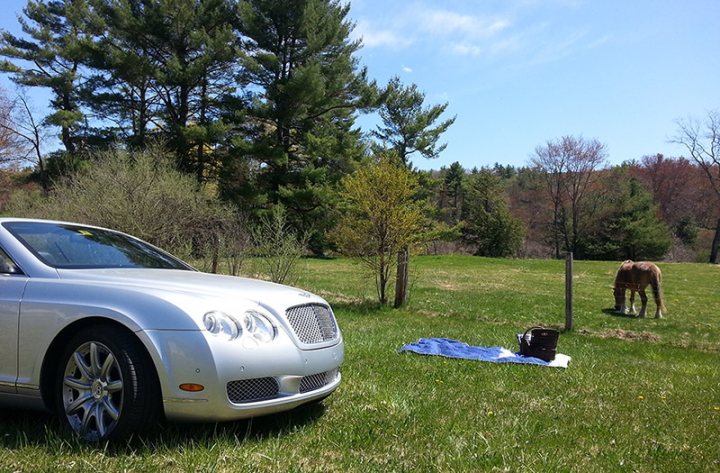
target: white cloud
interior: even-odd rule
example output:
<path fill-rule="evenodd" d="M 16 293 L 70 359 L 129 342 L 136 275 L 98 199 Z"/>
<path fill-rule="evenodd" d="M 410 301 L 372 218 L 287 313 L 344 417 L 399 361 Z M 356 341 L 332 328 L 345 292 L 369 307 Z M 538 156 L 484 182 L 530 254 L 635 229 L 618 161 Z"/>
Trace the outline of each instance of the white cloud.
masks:
<path fill-rule="evenodd" d="M 413 71 L 413 69 L 407 66 L 404 66 L 403 64 L 402 68 L 403 72 L 410 73 L 414 72 Z"/>
<path fill-rule="evenodd" d="M 445 10 L 426 10 L 418 15 L 419 23 L 419 27 L 432 34 L 443 36 L 452 36 L 459 35 L 472 38 L 487 37 L 491 37 L 508 28 L 511 24 L 509 20 L 502 18 L 497 18 L 467 15 Z"/>
<path fill-rule="evenodd" d="M 461 57 L 482 58 L 499 58 L 511 55 L 519 55 L 531 63 L 545 63 L 557 60 L 574 53 L 583 41 L 589 49 L 600 46 L 609 39 L 603 36 L 592 42 L 584 32 L 579 30 L 578 25 L 559 25 L 542 21 L 543 16 L 537 15 L 538 9 L 547 5 L 546 1 L 558 8 L 577 8 L 579 0 L 508 0 L 504 9 L 489 10 L 477 4 L 454 10 L 437 6 L 425 0 L 388 5 L 386 9 L 378 8 L 359 19 L 353 32 L 353 39 L 361 39 L 366 49 L 381 48 L 397 51 L 411 48 L 429 53 L 434 51 Z M 409 67 L 401 66 L 404 73 L 412 72 Z"/>
<path fill-rule="evenodd" d="M 586 37 L 586 33 L 583 31 L 573 31 L 563 39 L 545 42 L 535 53 L 534 59 L 530 63 L 537 64 L 543 64 L 557 61 L 571 54 L 576 50 L 579 43 Z"/>
<path fill-rule="evenodd" d="M 376 29 L 370 25 L 367 21 L 359 21 L 356 25 L 351 35 L 352 39 L 361 39 L 364 46 L 369 48 L 382 47 L 388 47 L 400 49 L 410 46 L 414 41 L 410 38 L 404 35 L 398 34 L 395 30 L 387 29 Z"/>
<path fill-rule="evenodd" d="M 463 43 L 450 43 L 449 48 L 452 53 L 457 55 L 468 56 L 479 56 L 483 52 L 482 48 L 476 45 L 469 43 L 461 42 Z"/>
<path fill-rule="evenodd" d="M 513 52 L 520 50 L 522 46 L 522 42 L 518 36 L 513 36 L 504 39 L 500 39 L 495 41 L 491 44 L 489 49 L 489 53 L 493 55 L 505 54 Z"/>
<path fill-rule="evenodd" d="M 509 19 L 496 15 L 490 16 L 465 14 L 444 9 L 428 8 L 417 4 L 406 6 L 392 15 L 367 17 L 358 21 L 352 34 L 353 39 L 361 39 L 366 48 L 389 48 L 398 50 L 430 41 L 434 45 L 458 55 L 479 55 L 484 52 L 498 49 L 488 44 L 512 26 Z"/>
<path fill-rule="evenodd" d="M 449 10 L 428 8 L 415 13 L 416 22 L 416 28 L 423 32 L 425 36 L 430 35 L 435 43 L 454 55 L 477 57 L 483 55 L 496 54 L 505 50 L 505 48 L 496 44 L 506 44 L 507 40 L 502 39 L 505 34 L 512 26 L 511 20 L 507 17 L 499 15 L 464 14 Z"/>
<path fill-rule="evenodd" d="M 612 38 L 610 35 L 604 35 L 589 43 L 587 47 L 589 48 L 587 49 L 592 49 L 600 47 L 610 42 L 611 42 Z"/>

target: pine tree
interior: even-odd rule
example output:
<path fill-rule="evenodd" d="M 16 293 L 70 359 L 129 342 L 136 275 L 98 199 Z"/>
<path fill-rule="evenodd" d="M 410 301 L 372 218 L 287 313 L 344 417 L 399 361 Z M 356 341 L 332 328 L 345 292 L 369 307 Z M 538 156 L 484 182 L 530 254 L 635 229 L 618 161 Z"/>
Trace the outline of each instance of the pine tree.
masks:
<path fill-rule="evenodd" d="M 204 181 L 217 165 L 219 161 L 212 154 L 218 144 L 224 140 L 228 128 L 223 118 L 228 112 L 227 98 L 235 92 L 234 79 L 239 52 L 237 38 L 233 28 L 235 10 L 230 0 L 94 0 L 108 28 L 102 38 L 95 43 L 93 65 L 98 72 L 89 99 L 95 109 L 107 112 L 118 123 L 117 131 L 130 130 L 124 137 L 129 144 L 143 148 L 151 134 L 161 136 L 175 153 L 179 169 L 195 175 L 198 182 Z"/>
<path fill-rule="evenodd" d="M 634 177 L 628 177 L 625 169 L 614 170 L 610 177 L 613 181 L 612 192 L 596 222 L 595 228 L 585 239 L 581 240 L 578 250 L 578 258 L 619 260 L 630 259 L 636 260 L 661 258 L 667 253 L 672 244 L 669 227 L 659 218 L 659 212 L 650 192 Z"/>
<path fill-rule="evenodd" d="M 463 184 L 466 175 L 465 171 L 459 162 L 453 162 L 446 171 L 443 180 L 443 190 L 447 197 L 448 219 L 449 224 L 454 225 L 458 223 L 461 217 L 462 212 L 463 194 Z"/>
<path fill-rule="evenodd" d="M 47 123 L 59 127 L 61 131 L 61 139 L 67 153 L 74 155 L 83 147 L 82 127 L 85 123 L 85 117 L 80 107 L 78 92 L 84 79 L 82 66 L 87 56 L 87 46 L 99 31 L 101 24 L 86 0 L 29 0 L 23 11 L 24 16 L 17 17 L 26 37 L 17 37 L 3 30 L 0 40 L 0 56 L 10 59 L 0 62 L 0 71 L 9 73 L 12 81 L 21 86 L 49 88 L 51 92 L 50 107 L 52 111 L 45 119 Z"/>
<path fill-rule="evenodd" d="M 301 233 L 310 232 L 313 249 L 321 252 L 333 187 L 363 154 L 359 132 L 353 129 L 355 111 L 373 102 L 373 86 L 368 84 L 365 70 L 360 68 L 353 54 L 360 48 L 360 42 L 348 39 L 353 26 L 346 18 L 350 6 L 335 0 L 245 0 L 239 4 L 240 34 L 244 38 L 241 83 L 248 90 L 250 106 L 244 121 L 245 136 L 234 140 L 234 154 L 227 163 L 222 185 L 225 195 L 240 201 L 248 198 L 268 206 L 282 204 L 288 209 L 288 219 Z M 254 195 L 246 189 L 251 185 L 262 195 Z"/>
<path fill-rule="evenodd" d="M 511 256 L 517 253 L 522 243 L 523 231 L 521 223 L 511 215 L 505 197 L 505 191 L 501 178 L 488 170 L 483 170 L 467 177 L 465 189 L 465 198 L 463 206 L 463 240 L 474 248 L 476 255 L 499 257 Z"/>
<path fill-rule="evenodd" d="M 447 145 L 438 143 L 439 138 L 454 122 L 454 117 L 437 124 L 435 123 L 446 109 L 448 104 L 423 107 L 425 96 L 415 85 L 403 86 L 398 77 L 393 77 L 382 94 L 383 100 L 379 112 L 382 123 L 371 134 L 380 141 L 379 148 L 392 150 L 407 168 L 411 168 L 410 156 L 416 152 L 428 159 L 437 158 Z M 407 303 L 409 278 L 409 248 L 404 248 L 398 253 L 394 307 L 399 307 Z"/>
<path fill-rule="evenodd" d="M 428 159 L 435 159 L 445 149 L 446 144 L 438 144 L 440 136 L 454 123 L 455 117 L 436 123 L 447 107 L 448 103 L 424 107 L 425 95 L 413 84 L 409 86 L 403 86 L 398 77 L 394 77 L 390 81 L 383 94 L 384 100 L 379 113 L 383 123 L 372 132 L 373 136 L 380 141 L 382 146 L 392 149 L 402 160 L 406 166 L 410 166 L 409 158 L 415 152 Z"/>

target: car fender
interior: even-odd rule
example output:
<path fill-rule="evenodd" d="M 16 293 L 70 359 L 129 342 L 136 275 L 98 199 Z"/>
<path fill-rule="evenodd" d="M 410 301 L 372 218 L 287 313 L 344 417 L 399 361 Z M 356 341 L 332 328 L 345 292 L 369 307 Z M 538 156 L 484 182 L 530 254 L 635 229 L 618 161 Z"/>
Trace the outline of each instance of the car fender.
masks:
<path fill-rule="evenodd" d="M 43 362 L 52 343 L 66 328 L 80 321 L 91 318 L 115 322 L 136 333 L 148 329 L 170 329 L 178 331 L 201 331 L 197 321 L 178 305 L 169 301 L 167 297 L 159 297 L 151 292 L 120 288 L 109 289 L 101 285 L 79 284 L 57 280 L 30 280 L 27 285 L 21 305 L 18 335 L 18 392 L 39 390 Z M 149 352 L 157 349 L 144 343 Z"/>

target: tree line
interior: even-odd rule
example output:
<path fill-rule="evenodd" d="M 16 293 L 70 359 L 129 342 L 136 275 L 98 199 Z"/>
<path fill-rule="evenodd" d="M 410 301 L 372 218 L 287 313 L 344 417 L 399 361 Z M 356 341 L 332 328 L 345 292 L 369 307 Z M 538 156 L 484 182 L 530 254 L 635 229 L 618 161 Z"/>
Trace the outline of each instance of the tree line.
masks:
<path fill-rule="evenodd" d="M 608 166 L 602 158 L 603 145 L 596 141 L 567 136 L 538 147 L 526 167 L 496 165 L 467 171 L 458 162 L 435 173 L 439 218 L 447 224 L 458 228 L 455 241 L 460 250 L 488 256 L 546 257 L 560 258 L 572 251 L 576 258 L 606 260 L 674 259 L 680 261 L 717 261 L 717 224 L 720 213 L 719 200 L 703 168 L 691 159 L 666 157 L 661 154 L 650 155 L 615 166 Z M 582 152 L 589 149 L 599 156 L 589 157 Z"/>

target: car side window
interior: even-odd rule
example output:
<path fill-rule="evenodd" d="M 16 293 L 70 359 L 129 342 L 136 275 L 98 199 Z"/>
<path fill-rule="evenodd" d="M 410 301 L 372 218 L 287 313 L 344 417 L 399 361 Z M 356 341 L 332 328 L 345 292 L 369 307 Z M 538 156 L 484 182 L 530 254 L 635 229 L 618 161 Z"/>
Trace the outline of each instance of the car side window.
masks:
<path fill-rule="evenodd" d="M 18 267 L 1 247 L 0 249 L 0 274 L 17 274 L 22 273 Z"/>

